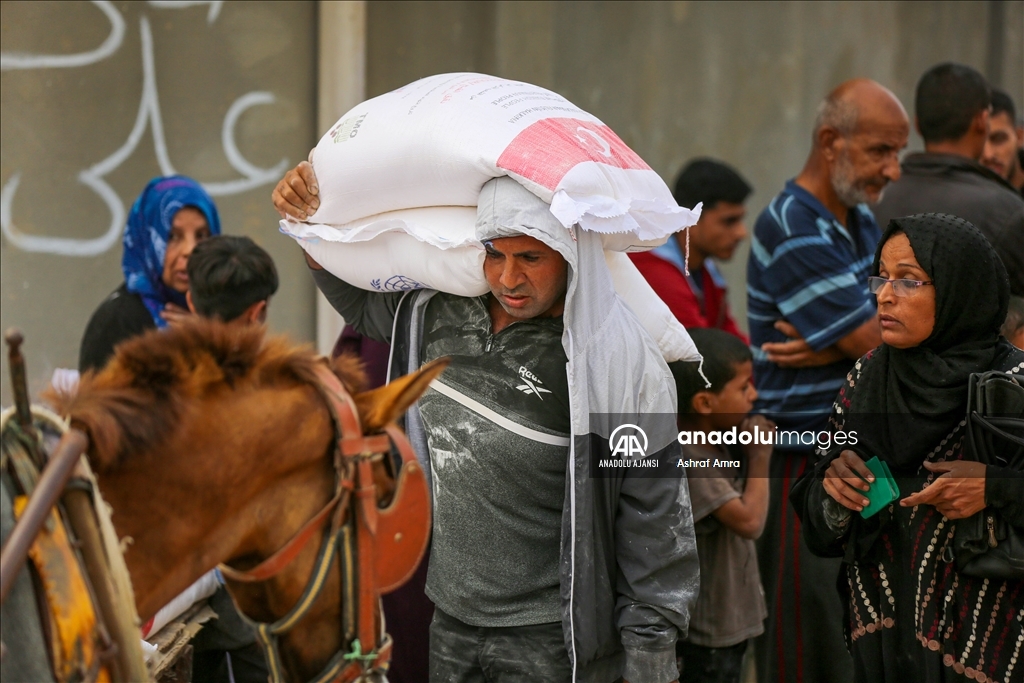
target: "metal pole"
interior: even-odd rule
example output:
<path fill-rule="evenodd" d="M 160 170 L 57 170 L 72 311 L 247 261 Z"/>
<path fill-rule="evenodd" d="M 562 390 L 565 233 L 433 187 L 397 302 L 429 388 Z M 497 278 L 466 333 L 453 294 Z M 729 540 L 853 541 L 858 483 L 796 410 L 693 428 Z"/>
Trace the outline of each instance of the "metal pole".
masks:
<path fill-rule="evenodd" d="M 25 431 L 33 430 L 33 422 L 27 384 L 25 362 L 20 350 L 24 338 L 20 331 L 15 328 L 6 330 L 5 340 L 9 348 L 9 363 L 18 423 Z"/>
<path fill-rule="evenodd" d="M 69 522 L 81 544 L 80 550 L 96 600 L 96 605 L 111 638 L 117 646 L 117 651 L 111 661 L 113 682 L 120 683 L 147 680 L 148 676 L 140 644 L 141 632 L 123 603 L 134 601 L 134 595 L 120 596 L 111 578 L 111 571 L 93 506 L 94 502 L 89 492 L 71 486 L 64 493 L 62 501 Z M 95 500 L 96 505 L 105 504 L 100 500 Z"/>

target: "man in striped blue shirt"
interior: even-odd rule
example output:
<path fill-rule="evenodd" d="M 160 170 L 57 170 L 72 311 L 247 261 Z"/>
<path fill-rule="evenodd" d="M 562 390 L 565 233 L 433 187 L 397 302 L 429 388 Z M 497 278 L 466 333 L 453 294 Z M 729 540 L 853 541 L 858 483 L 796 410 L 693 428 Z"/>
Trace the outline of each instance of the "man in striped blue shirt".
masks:
<path fill-rule="evenodd" d="M 903 107 L 893 93 L 871 80 L 857 79 L 838 86 L 819 107 L 810 155 L 802 171 L 769 204 L 755 224 L 748 267 L 748 320 L 754 355 L 754 374 L 759 395 L 755 410 L 767 414 L 783 430 L 815 433 L 827 429 L 827 416 L 852 362 L 880 343 L 875 301 L 868 291 L 867 278 L 881 231 L 867 205 L 878 201 L 886 185 L 900 176 L 898 153 L 907 143 L 910 122 Z M 843 640 L 843 610 L 835 589 L 838 561 L 813 557 L 800 537 L 799 523 L 788 504 L 789 488 L 813 461 L 814 437 L 775 448 L 771 464 L 771 505 L 758 552 L 770 615 L 759 648 L 758 681 L 842 682 L 852 680 L 852 665 Z"/>

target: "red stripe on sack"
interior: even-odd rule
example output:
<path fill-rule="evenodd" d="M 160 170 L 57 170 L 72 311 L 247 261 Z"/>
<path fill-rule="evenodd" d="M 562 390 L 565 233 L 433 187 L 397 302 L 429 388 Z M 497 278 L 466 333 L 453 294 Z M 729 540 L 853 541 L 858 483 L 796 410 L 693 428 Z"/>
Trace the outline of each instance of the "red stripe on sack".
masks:
<path fill-rule="evenodd" d="M 603 124 L 569 118 L 550 118 L 533 123 L 517 135 L 502 153 L 497 161 L 497 167 L 509 171 L 554 191 L 569 170 L 581 163 L 591 161 L 622 169 L 651 170 L 649 166 L 608 127 Z"/>

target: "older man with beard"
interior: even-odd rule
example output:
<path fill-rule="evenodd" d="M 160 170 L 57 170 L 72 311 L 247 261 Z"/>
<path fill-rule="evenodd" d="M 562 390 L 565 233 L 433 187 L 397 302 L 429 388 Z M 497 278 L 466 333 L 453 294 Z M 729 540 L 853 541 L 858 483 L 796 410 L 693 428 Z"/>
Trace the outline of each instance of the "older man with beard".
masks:
<path fill-rule="evenodd" d="M 887 184 L 900 178 L 899 153 L 907 144 L 910 123 L 902 105 L 891 92 L 872 80 L 858 79 L 841 84 L 821 103 L 814 128 L 811 153 L 802 171 L 772 200 L 755 223 L 748 269 L 748 314 L 759 399 L 754 409 L 776 421 L 780 432 L 793 429 L 802 436 L 777 444 L 770 466 L 771 502 L 765 530 L 759 545 L 759 560 L 769 611 L 765 632 L 758 644 L 758 682 L 791 681 L 842 683 L 853 679 L 852 663 L 843 640 L 843 610 L 834 588 L 840 561 L 813 557 L 800 536 L 799 523 L 788 503 L 789 487 L 814 460 L 815 441 L 827 435 L 827 415 L 854 361 L 881 342 L 875 303 L 866 282 L 881 231 L 867 205 L 878 202 Z"/>

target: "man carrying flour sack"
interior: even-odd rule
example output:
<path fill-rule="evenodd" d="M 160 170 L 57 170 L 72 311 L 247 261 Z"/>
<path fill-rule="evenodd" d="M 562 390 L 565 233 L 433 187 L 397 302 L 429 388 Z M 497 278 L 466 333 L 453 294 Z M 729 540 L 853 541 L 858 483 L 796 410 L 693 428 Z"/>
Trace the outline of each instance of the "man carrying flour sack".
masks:
<path fill-rule="evenodd" d="M 698 587 L 698 565 L 688 491 L 683 477 L 635 477 L 633 471 L 618 471 L 614 477 L 591 477 L 588 437 L 610 438 L 593 414 L 674 414 L 676 401 L 670 373 L 656 345 L 613 289 L 599 235 L 577 228 L 568 231 L 551 214 L 549 206 L 508 176 L 485 183 L 478 203 L 477 238 L 486 246 L 484 273 L 491 293 L 478 297 L 462 297 L 430 290 L 375 294 L 344 283 L 307 257 L 318 287 L 349 324 L 366 336 L 392 344 L 391 373 L 394 377 L 442 355 L 452 358 L 450 367 L 406 416 L 405 428 L 421 459 L 428 453 L 434 500 L 434 523 L 426 591 L 437 607 L 430 633 L 430 681 L 552 681 L 666 683 L 676 680 L 675 641 L 685 635 Z M 273 199 L 280 213 L 305 220 L 318 204 L 311 166 L 302 163 L 279 183 Z M 646 455 L 674 462 L 680 453 L 674 432 L 650 434 Z"/>

